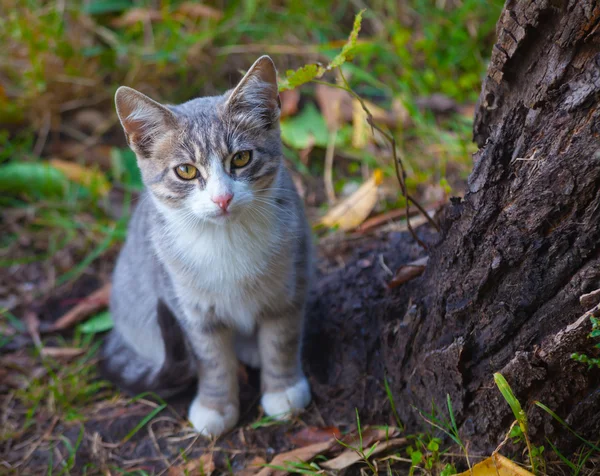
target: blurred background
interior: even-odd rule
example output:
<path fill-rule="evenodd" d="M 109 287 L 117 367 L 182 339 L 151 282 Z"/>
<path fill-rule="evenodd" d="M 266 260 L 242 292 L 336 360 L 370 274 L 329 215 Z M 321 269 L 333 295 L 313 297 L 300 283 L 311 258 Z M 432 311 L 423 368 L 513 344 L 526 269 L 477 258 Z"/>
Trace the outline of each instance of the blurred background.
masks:
<path fill-rule="evenodd" d="M 117 410 L 118 391 L 97 377 L 95 356 L 100 342 L 93 336 L 112 327 L 106 307 L 113 264 L 124 239 L 129 218 L 142 186 L 134 154 L 128 149 L 112 103 L 118 86 L 129 85 L 164 103 L 177 103 L 202 95 L 219 94 L 236 83 L 258 56 L 270 54 L 285 81 L 287 71 L 318 62 L 325 66 L 342 51 L 352 30 L 356 14 L 365 8 L 359 37 L 341 68 L 328 71 L 318 80 L 282 92 L 282 133 L 286 160 L 321 244 L 328 238 L 368 233 L 378 229 L 406 230 L 404 197 L 398 184 L 390 139 L 367 126 L 364 104 L 381 130 L 394 137 L 405 168 L 407 190 L 431 213 L 452 195 L 461 195 L 472 164 L 472 115 L 493 43 L 503 0 L 361 0 L 245 1 L 71 0 L 0 0 L 0 390 L 3 412 L 0 428 L 0 457 L 18 468 L 37 462 L 43 465 L 54 453 L 47 437 L 53 430 L 58 441 L 67 422 L 80 422 L 107 411 L 132 413 L 124 442 L 166 406 L 145 406 L 123 398 Z M 69 437 L 73 455 L 82 437 L 75 426 Z M 353 88 L 356 97 L 327 84 Z M 354 213 L 339 217 L 339 206 Z M 59 463 L 70 469 L 75 457 Z"/>
<path fill-rule="evenodd" d="M 474 106 L 495 36 L 494 28 L 501 9 L 502 0 L 375 0 L 266 2 L 257 0 L 218 2 L 111 0 L 0 0 L 0 204 L 2 208 L 0 248 L 0 307 L 4 315 L 27 303 L 51 296 L 54 290 L 87 274 L 91 281 L 110 271 L 112 258 L 124 236 L 127 220 L 141 186 L 134 155 L 128 150 L 112 104 L 117 86 L 129 85 L 164 103 L 181 102 L 200 95 L 217 94 L 234 85 L 259 54 L 271 54 L 281 74 L 310 62 L 328 63 L 347 41 L 357 11 L 366 8 L 353 59 L 341 67 L 353 90 L 365 100 L 378 123 L 393 133 L 406 167 L 408 190 L 426 205 L 442 201 L 450 194 L 459 194 L 472 165 L 471 125 Z M 384 173 L 373 215 L 404 206 L 395 176 L 390 145 L 378 134 L 373 135 L 351 96 L 323 85 L 308 84 L 283 94 L 282 130 L 286 157 L 313 222 L 323 215 L 335 201 L 351 195 L 378 167 Z M 321 80 L 340 82 L 334 71 Z M 332 171 L 325 171 L 328 154 Z"/>

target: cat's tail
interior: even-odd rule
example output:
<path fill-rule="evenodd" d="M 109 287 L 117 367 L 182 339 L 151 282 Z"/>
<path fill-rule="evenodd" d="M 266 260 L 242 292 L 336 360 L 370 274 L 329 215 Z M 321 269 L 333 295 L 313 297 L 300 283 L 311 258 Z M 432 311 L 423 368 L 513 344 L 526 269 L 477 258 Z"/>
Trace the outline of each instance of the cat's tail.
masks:
<path fill-rule="evenodd" d="M 165 348 L 165 358 L 162 366 L 158 366 L 154 363 L 142 357 L 130 347 L 125 339 L 115 327 L 104 342 L 100 364 L 100 372 L 103 377 L 113 382 L 120 388 L 130 394 L 135 395 L 144 392 L 152 392 L 163 398 L 170 397 L 187 389 L 196 379 L 192 355 L 181 328 L 171 311 L 163 302 L 159 300 L 157 308 L 157 318 Z"/>

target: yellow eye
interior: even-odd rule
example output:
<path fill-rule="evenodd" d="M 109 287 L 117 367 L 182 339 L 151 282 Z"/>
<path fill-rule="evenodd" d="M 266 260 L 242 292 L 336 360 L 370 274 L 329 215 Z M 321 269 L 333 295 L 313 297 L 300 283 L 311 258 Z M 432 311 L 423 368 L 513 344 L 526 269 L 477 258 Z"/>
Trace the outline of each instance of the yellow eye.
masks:
<path fill-rule="evenodd" d="M 242 151 L 235 154 L 232 159 L 232 164 L 233 168 L 240 168 L 245 166 L 250 162 L 251 158 L 251 151 Z"/>
<path fill-rule="evenodd" d="M 194 166 L 185 164 L 186 165 L 180 165 L 177 167 L 175 169 L 176 174 L 181 178 L 185 180 L 191 180 L 197 177 L 198 171 Z"/>

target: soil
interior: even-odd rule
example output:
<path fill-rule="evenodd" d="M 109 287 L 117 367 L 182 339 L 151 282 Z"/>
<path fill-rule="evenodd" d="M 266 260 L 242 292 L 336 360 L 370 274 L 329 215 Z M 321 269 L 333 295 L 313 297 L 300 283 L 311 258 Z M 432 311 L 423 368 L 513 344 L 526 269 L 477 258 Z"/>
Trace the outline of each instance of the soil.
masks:
<path fill-rule="evenodd" d="M 168 401 L 169 406 L 123 444 L 124 439 L 153 408 L 144 400 L 133 402 L 128 398 L 102 399 L 90 409 L 83 422 L 67 423 L 54 421 L 53 415 L 40 413 L 34 425 L 14 440 L 5 441 L 0 448 L 0 458 L 10 465 L 19 465 L 16 474 L 40 474 L 47 471 L 49 460 L 55 465 L 68 453 L 62 435 L 74 445 L 82 437 L 72 474 L 83 474 L 86 469 L 93 474 L 100 469 L 141 470 L 153 475 L 184 462 L 179 453 L 185 450 L 185 460 L 191 460 L 208 452 L 213 454 L 217 474 L 231 470 L 237 473 L 257 457 L 270 461 L 273 456 L 294 447 L 293 434 L 303 427 L 334 427 L 343 432 L 355 430 L 357 409 L 363 424 L 396 425 L 384 387 L 384 371 L 380 339 L 383 315 L 387 313 L 391 304 L 403 299 L 402 289 L 389 290 L 387 284 L 398 267 L 423 256 L 424 252 L 406 231 L 378 231 L 373 234 L 348 236 L 332 235 L 321 239 L 318 249 L 317 270 L 308 308 L 304 344 L 304 367 L 312 387 L 313 401 L 307 411 L 294 421 L 257 428 L 251 428 L 263 416 L 259 404 L 259 373 L 240 366 L 240 379 L 242 416 L 235 430 L 212 443 L 196 436 L 185 420 L 187 408 L 193 396 L 193 390 Z M 37 314 L 43 326 L 55 320 L 79 300 L 89 295 L 107 279 L 117 252 L 112 249 L 102 261 L 68 287 L 59 288 L 44 300 L 34 300 L 30 306 Z M 0 358 L 19 356 L 31 364 L 31 340 L 22 336 L 3 348 Z M 433 244 L 437 234 L 422 226 L 418 233 L 422 240 Z M 2 385 L 0 391 L 7 409 L 10 386 Z"/>

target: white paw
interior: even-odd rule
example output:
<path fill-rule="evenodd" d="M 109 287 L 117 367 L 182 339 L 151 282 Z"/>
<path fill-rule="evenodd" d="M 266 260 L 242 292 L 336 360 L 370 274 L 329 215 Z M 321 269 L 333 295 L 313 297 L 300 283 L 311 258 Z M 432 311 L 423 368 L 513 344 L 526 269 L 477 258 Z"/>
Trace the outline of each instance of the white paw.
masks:
<path fill-rule="evenodd" d="M 307 379 L 304 377 L 294 385 L 281 392 L 273 392 L 265 393 L 261 399 L 261 403 L 267 415 L 280 419 L 284 419 L 289 416 L 297 413 L 304 408 L 310 403 L 311 397 L 310 388 Z"/>
<path fill-rule="evenodd" d="M 226 405 L 223 413 L 211 408 L 202 405 L 197 396 L 190 406 L 188 418 L 197 432 L 205 436 L 210 437 L 217 437 L 234 427 L 237 422 L 239 414 L 238 406 L 234 404 L 230 404 Z"/>

